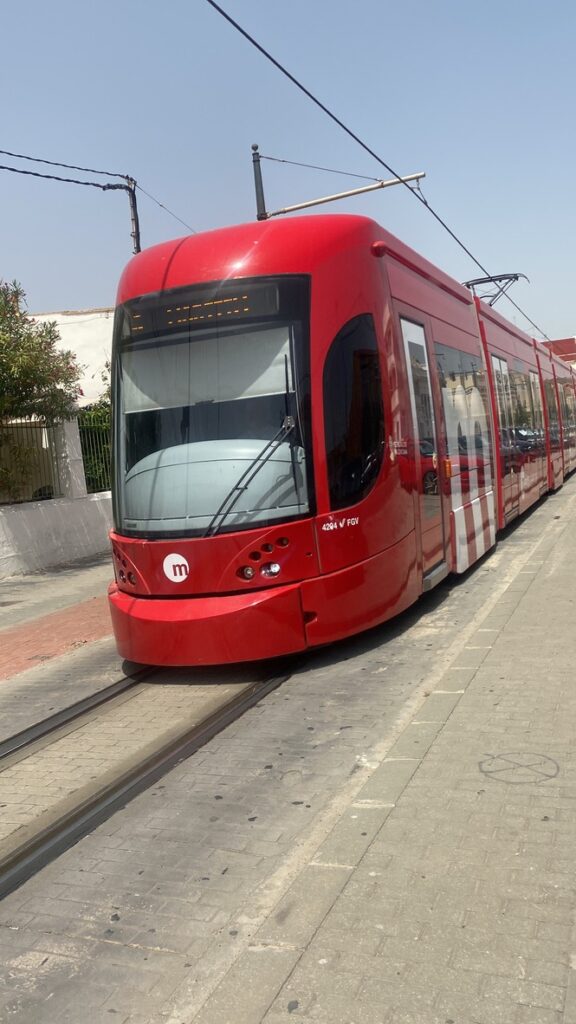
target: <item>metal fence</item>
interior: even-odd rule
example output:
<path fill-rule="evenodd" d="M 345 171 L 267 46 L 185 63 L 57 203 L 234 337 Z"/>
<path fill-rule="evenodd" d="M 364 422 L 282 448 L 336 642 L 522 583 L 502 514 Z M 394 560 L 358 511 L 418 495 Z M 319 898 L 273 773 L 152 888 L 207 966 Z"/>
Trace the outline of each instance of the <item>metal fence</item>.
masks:
<path fill-rule="evenodd" d="M 0 504 L 12 504 L 26 501 L 47 499 L 60 496 L 62 492 L 54 427 L 47 426 L 43 421 L 27 418 L 6 421 L 0 421 Z"/>
<path fill-rule="evenodd" d="M 13 504 L 62 497 L 63 490 L 57 441 L 58 426 L 49 426 L 42 421 L 30 418 L 23 418 L 0 422 L 0 504 Z M 108 409 L 94 409 L 79 412 L 78 424 L 85 479 L 88 494 L 110 490 L 110 414 Z"/>
<path fill-rule="evenodd" d="M 79 413 L 78 423 L 86 484 L 88 493 L 94 493 L 109 490 L 111 478 L 110 465 L 110 440 L 111 436 L 110 415 L 109 410 L 91 410 Z"/>

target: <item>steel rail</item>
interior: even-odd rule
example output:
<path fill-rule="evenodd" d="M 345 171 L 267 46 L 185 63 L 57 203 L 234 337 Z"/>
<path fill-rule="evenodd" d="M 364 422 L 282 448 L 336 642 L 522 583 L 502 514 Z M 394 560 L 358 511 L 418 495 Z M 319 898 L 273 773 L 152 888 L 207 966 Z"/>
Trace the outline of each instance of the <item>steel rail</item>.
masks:
<path fill-rule="evenodd" d="M 102 706 L 109 702 L 119 695 L 139 685 L 159 670 L 144 667 L 132 676 L 127 676 L 108 686 L 28 727 L 0 742 L 0 763 L 14 753 L 20 751 L 55 732 L 89 712 Z"/>
<path fill-rule="evenodd" d="M 254 683 L 241 693 L 227 701 L 204 720 L 174 736 L 139 762 L 77 801 L 71 795 L 68 808 L 34 832 L 34 822 L 23 830 L 31 834 L 0 858 L 0 899 L 11 892 L 135 797 L 153 784 L 171 769 L 192 755 L 212 738 L 289 678 L 291 671 Z"/>

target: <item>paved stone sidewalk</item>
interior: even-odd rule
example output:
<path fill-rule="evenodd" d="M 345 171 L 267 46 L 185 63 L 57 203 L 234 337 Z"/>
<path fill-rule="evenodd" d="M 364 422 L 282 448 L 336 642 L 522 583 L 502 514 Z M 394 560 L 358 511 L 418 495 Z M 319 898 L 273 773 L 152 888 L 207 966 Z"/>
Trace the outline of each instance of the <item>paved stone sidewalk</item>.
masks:
<path fill-rule="evenodd" d="M 91 598 L 69 608 L 44 615 L 32 623 L 28 622 L 0 632 L 0 680 L 12 677 L 29 668 L 35 663 L 48 660 L 70 650 L 110 635 L 112 629 L 105 595 Z"/>
<path fill-rule="evenodd" d="M 114 577 L 110 557 L 104 557 L 40 573 L 0 580 L 0 681 L 15 676 L 37 664 L 112 634 L 112 630 L 106 595 L 108 582 Z"/>
<path fill-rule="evenodd" d="M 552 528 L 442 677 L 434 681 L 419 710 L 310 861 L 193 1019 L 195 1024 L 435 1024 L 573 1024 L 576 1020 L 575 946 L 576 754 L 576 538 L 573 499 L 564 512 L 564 527 Z"/>
<path fill-rule="evenodd" d="M 576 992 L 573 973 L 576 845 L 576 536 L 573 517 L 563 530 L 544 541 L 476 633 L 358 797 L 337 830 L 317 855 L 297 899 L 289 892 L 274 919 L 255 935 L 253 948 L 236 968 L 237 991 L 243 991 L 251 960 L 277 945 L 303 954 L 263 1019 L 266 1024 L 307 1021 L 402 1024 L 575 1024 Z M 326 876 L 340 893 L 318 928 L 310 929 L 302 909 Z M 205 1024 L 232 1018 L 222 1010 L 222 988 L 196 1020 Z M 363 852 L 358 834 L 367 816 L 384 820 L 379 832 Z"/>
<path fill-rule="evenodd" d="M 133 669 L 117 657 L 106 596 L 107 586 L 113 575 L 110 557 L 107 555 L 39 573 L 0 579 L 0 741 L 114 682 Z"/>
<path fill-rule="evenodd" d="M 100 556 L 71 563 L 36 573 L 0 578 L 0 630 L 12 628 L 62 609 L 67 608 L 94 597 L 99 597 L 106 594 L 108 584 L 113 578 L 111 554 L 107 553 Z"/>

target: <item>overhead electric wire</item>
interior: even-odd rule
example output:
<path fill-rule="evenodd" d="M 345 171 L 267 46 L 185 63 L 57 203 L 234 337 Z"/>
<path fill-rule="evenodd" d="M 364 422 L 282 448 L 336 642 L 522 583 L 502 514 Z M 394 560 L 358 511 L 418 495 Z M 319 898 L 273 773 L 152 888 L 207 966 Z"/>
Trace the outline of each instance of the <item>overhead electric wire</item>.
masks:
<path fill-rule="evenodd" d="M 509 301 L 514 307 L 534 328 L 538 333 L 542 334 L 544 338 L 548 341 L 550 341 L 550 339 L 546 333 L 537 325 L 530 318 L 518 304 L 510 297 L 508 293 L 505 293 L 503 297 Z"/>
<path fill-rule="evenodd" d="M 0 170 L 7 170 L 15 173 L 69 183 L 94 187 L 104 190 L 112 190 L 117 189 L 130 190 L 135 187 L 184 226 L 192 233 L 198 233 L 181 218 L 139 185 L 132 176 L 109 171 L 99 170 L 34 157 L 27 155 L 0 150 L 0 154 L 7 155 L 13 158 L 20 159 L 51 166 L 77 170 L 82 172 L 100 174 L 108 177 L 119 178 L 126 182 L 126 184 L 102 184 L 35 172 L 8 166 L 0 165 Z"/>
<path fill-rule="evenodd" d="M 117 183 L 105 184 L 62 177 L 35 172 L 3 165 L 0 165 L 0 170 L 5 170 L 23 175 L 46 179 L 98 188 L 102 190 L 127 190 L 129 185 Z"/>
<path fill-rule="evenodd" d="M 205 0 L 212 7 L 240 33 L 253 46 L 319 108 L 350 137 L 356 142 L 374 159 L 405 186 L 427 209 L 458 245 L 482 271 L 485 275 L 490 276 L 489 272 L 452 230 L 428 202 L 419 190 L 412 188 L 408 183 L 401 181 L 401 175 L 397 172 L 373 150 L 326 106 L 259 43 L 214 0 Z M 534 328 L 548 340 L 548 336 L 510 299 L 512 303 Z"/>
<path fill-rule="evenodd" d="M 88 173 L 95 173 L 110 177 L 117 177 L 126 179 L 131 176 L 122 174 L 89 168 L 82 167 L 74 165 L 37 158 L 22 154 L 13 153 L 9 151 L 0 150 L 0 154 L 9 156 L 13 158 L 21 159 L 57 167 L 62 167 L 67 169 L 71 169 Z"/>
<path fill-rule="evenodd" d="M 401 179 L 401 175 L 377 154 L 297 79 L 225 11 L 213 0 L 207 0 L 207 3 L 215 9 L 276 67 L 301 91 L 317 106 L 379 163 L 395 178 Z M 451 236 L 481 270 L 489 277 L 489 272 L 476 258 L 444 222 L 423 197 L 415 193 L 419 201 L 423 203 Z M 414 191 L 407 186 L 411 193 Z"/>

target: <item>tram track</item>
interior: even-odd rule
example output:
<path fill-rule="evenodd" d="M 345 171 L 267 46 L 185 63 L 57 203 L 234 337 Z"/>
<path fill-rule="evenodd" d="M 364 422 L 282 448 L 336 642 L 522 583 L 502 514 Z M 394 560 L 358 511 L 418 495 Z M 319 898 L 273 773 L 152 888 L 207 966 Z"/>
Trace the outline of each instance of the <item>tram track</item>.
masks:
<path fill-rule="evenodd" d="M 156 705 L 174 703 L 172 723 L 169 716 L 157 727 L 155 736 L 143 733 L 141 744 L 134 738 L 131 748 L 119 753 L 114 764 L 83 781 L 81 776 L 66 787 L 66 776 L 56 795 L 48 789 L 44 807 L 41 802 L 28 822 L 19 818 L 12 832 L 0 836 L 0 899 L 5 896 L 139 794 L 157 782 L 166 772 L 191 756 L 211 739 L 289 678 L 292 671 L 276 665 L 279 670 L 269 677 L 240 682 L 187 686 L 181 682 L 177 687 L 155 682 L 159 671 L 148 669 L 124 679 L 0 743 L 0 808 L 10 807 L 5 794 L 11 791 L 21 795 L 29 780 L 39 779 L 46 774 L 46 766 L 62 758 L 64 765 L 71 749 L 89 748 L 96 734 L 105 735 L 114 724 L 115 714 L 121 713 L 134 731 L 152 695 Z M 188 708 L 185 693 L 194 694 Z M 0 809 L 0 820 L 11 812 Z"/>
<path fill-rule="evenodd" d="M 58 711 L 44 719 L 27 727 L 12 736 L 0 741 L 0 772 L 3 761 L 14 753 L 30 748 L 34 743 L 72 723 L 88 713 L 101 707 L 121 695 L 131 690 L 155 674 L 156 669 L 143 669 L 130 676 L 126 676 L 112 684 Z"/>

